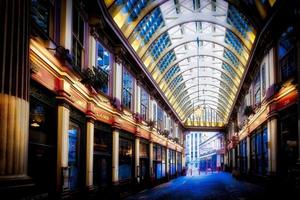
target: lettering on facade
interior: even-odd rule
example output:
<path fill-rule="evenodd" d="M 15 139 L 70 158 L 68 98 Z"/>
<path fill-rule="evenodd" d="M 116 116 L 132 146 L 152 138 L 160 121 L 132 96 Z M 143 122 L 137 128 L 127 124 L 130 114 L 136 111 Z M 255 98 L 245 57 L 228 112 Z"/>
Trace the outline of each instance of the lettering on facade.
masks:
<path fill-rule="evenodd" d="M 103 113 L 96 112 L 96 116 L 101 119 L 108 121 L 110 120 L 110 117 L 107 115 L 106 115 Z"/>

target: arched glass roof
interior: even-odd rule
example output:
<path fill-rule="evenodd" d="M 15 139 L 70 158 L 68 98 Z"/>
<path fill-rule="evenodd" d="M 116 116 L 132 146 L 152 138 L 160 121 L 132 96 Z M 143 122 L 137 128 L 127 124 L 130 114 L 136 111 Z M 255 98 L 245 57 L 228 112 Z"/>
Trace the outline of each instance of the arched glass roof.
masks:
<path fill-rule="evenodd" d="M 256 34 L 256 31 L 247 18 L 233 5 L 223 0 L 149 0 L 105 0 L 106 7 L 115 22 L 144 64 L 146 68 L 186 126 L 222 126 L 226 124 L 248 62 Z"/>

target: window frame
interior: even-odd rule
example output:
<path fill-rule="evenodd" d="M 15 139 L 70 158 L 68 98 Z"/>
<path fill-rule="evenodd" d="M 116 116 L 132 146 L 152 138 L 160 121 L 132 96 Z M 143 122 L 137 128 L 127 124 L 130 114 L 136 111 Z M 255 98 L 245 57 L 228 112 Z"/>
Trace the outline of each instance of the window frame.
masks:
<path fill-rule="evenodd" d="M 74 68 L 80 71 L 83 67 L 85 63 L 85 50 L 86 44 L 85 46 L 86 38 L 85 36 L 86 32 L 86 23 L 85 18 L 82 14 L 80 10 L 74 1 L 73 0 L 72 11 L 72 30 L 71 36 L 72 46 L 72 51 L 73 64 L 72 62 L 73 68 Z M 76 35 L 74 29 L 74 24 L 75 16 L 76 14 L 77 26 L 77 31 L 79 35 Z M 77 56 L 77 52 L 80 52 L 80 61 L 78 64 Z M 80 31 L 82 31 L 82 41 L 80 41 L 81 38 Z M 79 23 L 81 22 L 77 20 L 81 20 L 82 22 L 82 24 Z M 78 48 L 77 44 L 78 45 L 79 45 L 79 50 Z M 76 44 L 76 47 L 73 46 Z M 75 50 L 74 48 L 76 48 L 76 53 Z M 75 44 L 74 40 L 75 38 Z"/>
<path fill-rule="evenodd" d="M 134 102 L 133 103 L 134 91 L 134 78 L 132 74 L 127 70 L 125 66 L 123 66 L 122 75 L 122 92 L 121 94 L 122 98 L 121 103 L 122 101 L 122 106 L 124 106 L 124 108 L 129 110 L 131 111 L 133 110 L 133 106 Z M 131 92 L 127 90 L 124 86 L 124 74 L 125 72 L 130 76 L 132 81 L 131 80 L 132 84 L 131 82 L 132 87 L 132 91 Z M 129 95 L 130 93 L 130 98 L 129 107 L 124 101 L 124 91 L 128 92 Z"/>
<path fill-rule="evenodd" d="M 111 96 L 111 86 L 112 76 L 111 78 L 113 63 L 112 54 L 105 45 L 103 45 L 100 41 L 96 39 L 96 50 L 95 55 L 96 53 L 95 60 L 95 64 L 97 69 L 103 71 L 105 73 L 107 73 L 107 79 L 108 77 L 107 84 L 107 92 L 105 92 L 101 90 L 100 89 L 101 94 L 105 95 L 106 96 Z M 109 68 L 109 72 L 108 73 L 103 70 L 103 69 L 98 67 L 98 61 L 97 63 L 98 55 L 98 44 L 102 46 L 103 49 L 107 52 L 108 52 L 109 64 L 108 63 Z"/>

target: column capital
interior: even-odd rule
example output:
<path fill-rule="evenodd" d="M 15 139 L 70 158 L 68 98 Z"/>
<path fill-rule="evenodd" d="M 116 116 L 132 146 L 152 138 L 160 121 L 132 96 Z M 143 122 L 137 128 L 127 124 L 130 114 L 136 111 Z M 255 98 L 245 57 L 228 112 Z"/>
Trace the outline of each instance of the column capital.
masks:
<path fill-rule="evenodd" d="M 58 96 L 56 97 L 57 103 L 58 106 L 62 106 L 70 110 L 70 102 L 66 99 L 63 97 Z"/>
<path fill-rule="evenodd" d="M 95 120 L 94 116 L 88 115 L 86 115 L 87 122 L 94 124 L 96 119 Z"/>

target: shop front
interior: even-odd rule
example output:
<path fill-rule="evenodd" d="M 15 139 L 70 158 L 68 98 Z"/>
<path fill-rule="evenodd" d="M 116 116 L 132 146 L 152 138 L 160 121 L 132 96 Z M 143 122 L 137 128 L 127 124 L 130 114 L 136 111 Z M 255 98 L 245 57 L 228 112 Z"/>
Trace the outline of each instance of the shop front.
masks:
<path fill-rule="evenodd" d="M 251 169 L 250 169 L 253 174 L 260 175 L 266 175 L 268 171 L 268 132 L 267 127 L 266 125 L 262 125 L 262 126 L 256 129 L 251 135 L 251 143 L 250 147 L 251 157 L 250 163 Z"/>
<path fill-rule="evenodd" d="M 170 178 L 174 178 L 176 175 L 176 155 L 175 150 L 169 149 L 169 173 Z"/>
<path fill-rule="evenodd" d="M 30 109 L 29 132 L 28 166 L 28 175 L 32 178 L 34 183 L 36 187 L 35 189 L 37 193 L 49 193 L 49 197 L 55 194 L 56 160 L 56 134 L 57 130 L 56 129 L 57 125 L 56 118 L 57 113 L 56 110 L 56 104 L 55 95 L 43 87 L 31 82 L 30 95 Z"/>
<path fill-rule="evenodd" d="M 122 131 L 121 133 L 120 131 L 119 146 L 119 171 L 118 175 L 119 180 L 120 194 L 125 193 L 131 193 L 133 189 L 134 179 L 134 174 L 135 170 L 134 165 L 134 139 L 133 135 L 124 131 Z"/>
<path fill-rule="evenodd" d="M 279 155 L 280 153 L 279 160 L 279 174 L 284 177 L 286 177 L 291 170 L 292 169 L 296 166 L 298 155 L 298 133 L 299 135 L 298 130 L 297 109 L 297 105 L 294 105 L 279 112 L 279 122 L 278 126 L 279 132 Z"/>
<path fill-rule="evenodd" d="M 149 174 L 149 145 L 147 141 L 141 139 L 140 142 L 139 150 L 140 152 L 139 165 L 140 163 L 139 169 L 139 173 L 140 183 L 142 186 L 146 186 L 147 182 L 148 182 L 150 177 Z"/>
<path fill-rule="evenodd" d="M 247 140 L 246 138 L 242 140 L 241 140 L 239 144 L 239 169 L 242 174 L 246 174 L 248 170 L 247 167 L 248 167 L 247 162 L 248 158 L 247 151 Z"/>
<path fill-rule="evenodd" d="M 94 138 L 94 156 L 93 177 L 93 181 L 94 185 L 98 188 L 100 195 L 108 196 L 110 185 L 111 187 L 112 173 L 111 169 L 112 167 L 112 131 L 111 126 L 108 125 L 98 121 L 96 123 L 95 121 Z"/>
<path fill-rule="evenodd" d="M 70 107 L 70 118 L 68 134 L 68 188 L 72 193 L 76 193 L 78 191 L 82 191 L 85 187 L 85 179 L 86 157 L 86 119 L 85 115 L 74 107 Z"/>
<path fill-rule="evenodd" d="M 182 173 L 182 154 L 179 152 L 177 152 L 177 156 L 176 163 L 177 167 L 176 165 L 177 174 L 179 177 Z"/>
<path fill-rule="evenodd" d="M 154 144 L 153 147 L 153 165 L 155 181 L 158 183 L 163 182 L 163 181 L 166 177 L 166 151 L 165 147 L 162 146 L 158 144 Z"/>

